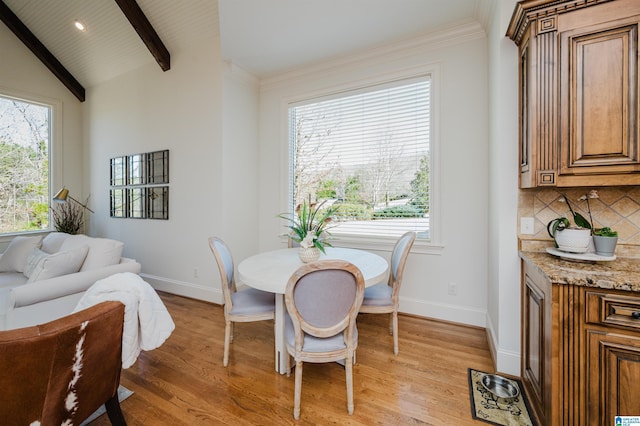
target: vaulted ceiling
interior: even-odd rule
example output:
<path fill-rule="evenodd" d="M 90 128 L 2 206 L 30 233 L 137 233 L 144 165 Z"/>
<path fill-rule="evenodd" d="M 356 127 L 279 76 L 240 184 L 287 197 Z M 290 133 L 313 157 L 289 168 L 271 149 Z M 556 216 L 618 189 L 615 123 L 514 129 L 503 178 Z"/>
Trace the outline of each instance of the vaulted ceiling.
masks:
<path fill-rule="evenodd" d="M 260 78 L 268 77 L 287 70 L 368 48 L 381 46 L 473 20 L 481 21 L 484 13 L 493 0 L 0 0 L 71 75 L 83 87 L 90 87 L 156 60 L 162 69 L 167 68 L 154 50 L 164 46 L 169 54 L 186 48 L 199 41 L 219 37 L 223 59 L 232 61 Z M 139 8 L 143 21 L 133 21 L 126 8 Z M 143 36 L 156 33 L 158 42 L 150 44 Z M 77 30 L 73 25 L 76 20 L 87 26 L 84 31 Z"/>

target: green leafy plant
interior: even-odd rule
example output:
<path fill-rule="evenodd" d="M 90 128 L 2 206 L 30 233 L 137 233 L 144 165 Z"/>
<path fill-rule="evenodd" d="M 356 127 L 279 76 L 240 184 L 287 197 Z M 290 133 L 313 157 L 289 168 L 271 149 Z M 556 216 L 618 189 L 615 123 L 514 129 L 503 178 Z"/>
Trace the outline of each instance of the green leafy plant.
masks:
<path fill-rule="evenodd" d="M 593 235 L 597 236 L 608 237 L 616 237 L 618 236 L 618 232 L 610 229 L 609 227 L 604 227 L 602 228 L 598 228 L 593 230 Z"/>
<path fill-rule="evenodd" d="M 408 204 L 407 205 L 403 205 L 388 207 L 381 210 L 375 211 L 373 215 L 374 219 L 394 218 L 401 217 L 406 218 L 423 217 L 423 212 L 419 209 L 412 205 Z"/>
<path fill-rule="evenodd" d="M 277 216 L 290 222 L 289 228 L 290 230 L 289 237 L 300 244 L 301 247 L 305 248 L 316 247 L 325 254 L 325 246 L 332 246 L 327 240 L 330 235 L 328 231 L 329 224 L 332 222 L 332 218 L 338 210 L 338 206 L 331 206 L 321 209 L 326 202 L 326 200 L 319 203 L 311 203 L 311 198 L 309 195 L 309 200 L 304 202 L 296 207 L 294 215 L 286 214 L 281 214 Z"/>

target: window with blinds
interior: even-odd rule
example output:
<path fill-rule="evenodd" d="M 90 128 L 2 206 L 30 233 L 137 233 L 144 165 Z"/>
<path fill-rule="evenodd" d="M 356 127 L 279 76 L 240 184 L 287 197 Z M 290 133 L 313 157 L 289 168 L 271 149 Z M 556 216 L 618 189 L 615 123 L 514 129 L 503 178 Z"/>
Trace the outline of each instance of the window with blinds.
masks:
<path fill-rule="evenodd" d="M 301 102 L 289 105 L 289 127 L 291 170 L 291 209 L 309 197 L 316 202 L 326 200 L 324 206 L 339 206 L 335 224 L 330 231 L 335 237 L 341 234 L 397 237 L 407 231 L 416 231 L 419 238 L 430 240 L 429 210 L 430 180 L 431 79 L 427 76 L 409 79 Z"/>

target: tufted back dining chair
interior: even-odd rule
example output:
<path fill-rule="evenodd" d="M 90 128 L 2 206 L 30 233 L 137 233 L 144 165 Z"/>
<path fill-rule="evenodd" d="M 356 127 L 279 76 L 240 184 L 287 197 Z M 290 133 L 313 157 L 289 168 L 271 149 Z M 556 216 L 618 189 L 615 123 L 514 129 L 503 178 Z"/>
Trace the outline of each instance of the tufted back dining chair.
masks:
<path fill-rule="evenodd" d="M 233 322 L 250 322 L 266 320 L 271 320 L 275 318 L 275 294 L 251 288 L 244 288 L 238 291 L 234 276 L 234 263 L 230 250 L 223 240 L 217 237 L 208 237 L 209 245 L 218 265 L 224 302 L 225 332 L 223 363 L 224 367 L 228 366 L 230 344 L 233 340 Z"/>
<path fill-rule="evenodd" d="M 354 355 L 357 346 L 358 336 L 356 326 L 356 319 L 364 292 L 364 280 L 360 270 L 354 265 L 346 261 L 326 260 L 305 264 L 295 272 L 287 283 L 285 294 L 285 303 L 288 314 L 285 320 L 285 337 L 288 354 L 295 359 L 294 418 L 299 420 L 300 408 L 303 362 L 323 363 L 344 360 L 346 378 L 348 414 L 352 414 L 354 410 L 352 374 Z M 290 371 L 290 357 L 287 356 L 287 371 Z"/>
<path fill-rule="evenodd" d="M 0 389 L 4 390 L 0 407 L 0 422 L 4 425 L 79 425 L 104 404 L 112 425 L 126 425 L 119 403 L 117 391 L 119 385 L 122 362 L 122 339 L 124 316 L 124 304 L 110 300 L 78 312 L 41 325 L 0 332 Z"/>
<path fill-rule="evenodd" d="M 397 241 L 393 249 L 391 257 L 391 268 L 388 281 L 371 286 L 365 289 L 363 302 L 359 312 L 366 313 L 380 314 L 389 313 L 390 317 L 389 332 L 393 335 L 394 345 L 394 354 L 398 355 L 399 351 L 398 334 L 398 321 L 397 317 L 399 302 L 399 293 L 403 278 L 403 274 L 407 257 L 416 237 L 416 232 L 406 232 Z"/>

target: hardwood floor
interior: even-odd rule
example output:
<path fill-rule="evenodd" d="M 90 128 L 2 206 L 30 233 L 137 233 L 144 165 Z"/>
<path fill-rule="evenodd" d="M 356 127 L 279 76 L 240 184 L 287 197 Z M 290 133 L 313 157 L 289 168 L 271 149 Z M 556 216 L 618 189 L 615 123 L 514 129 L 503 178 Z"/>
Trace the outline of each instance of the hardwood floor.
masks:
<path fill-rule="evenodd" d="M 160 294 L 176 324 L 176 329 L 164 345 L 155 350 L 143 353 L 132 367 L 122 372 L 121 384 L 135 392 L 120 405 L 129 425 L 345 425 L 452 425 L 487 424 L 472 419 L 469 398 L 467 368 L 493 372 L 493 367 L 484 330 L 408 316 L 399 316 L 399 356 L 393 356 L 393 338 L 388 334 L 388 315 L 361 314 L 358 319 L 359 344 L 354 372 L 354 391 L 355 411 L 352 416 L 347 415 L 344 369 L 337 364 L 304 364 L 300 421 L 293 420 L 294 376 L 279 375 L 274 369 L 273 321 L 236 324 L 228 368 L 223 367 L 224 320 L 221 306 L 168 294 Z M 104 415 L 90 424 L 94 425 L 109 425 L 108 416 Z"/>

